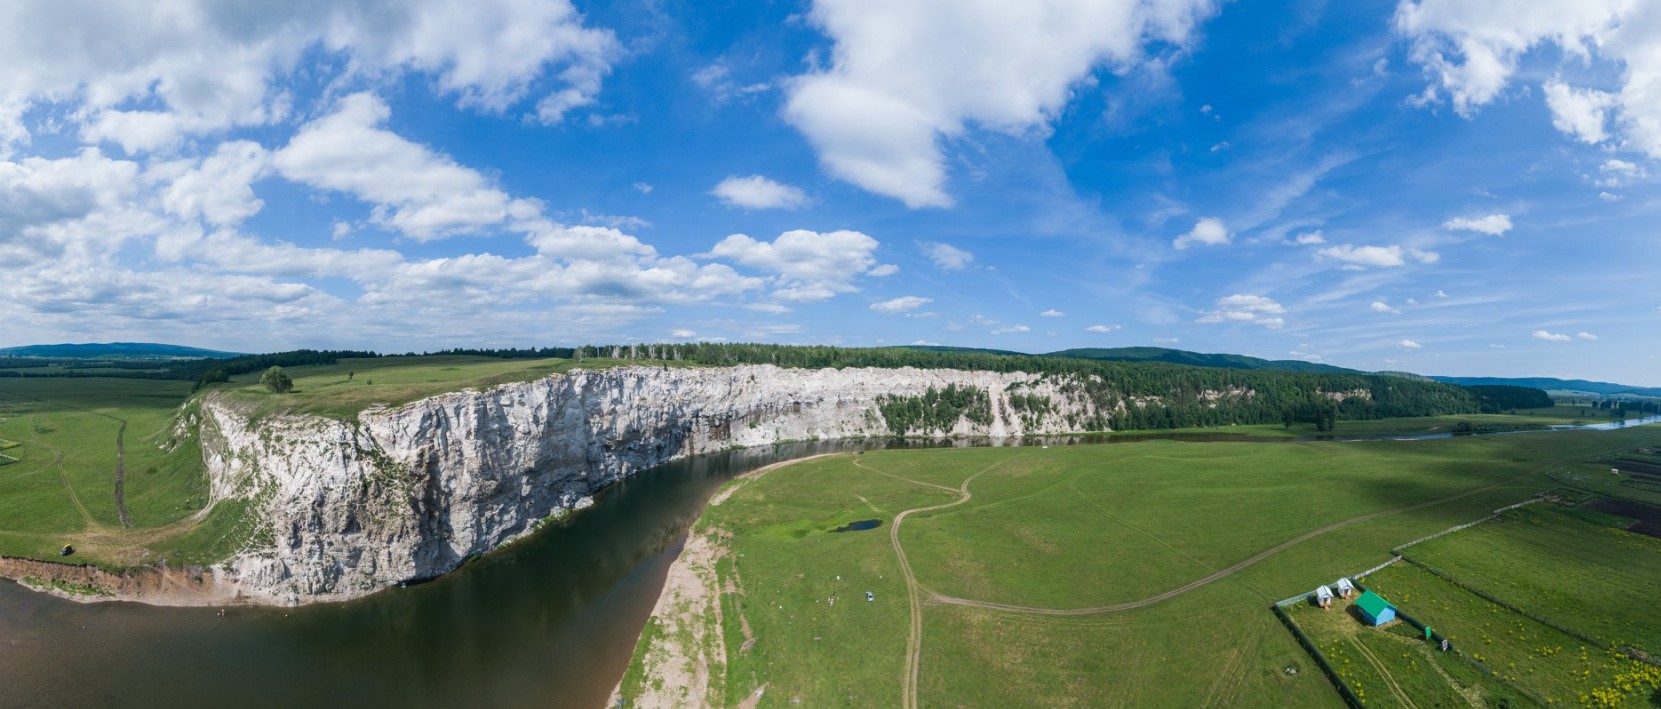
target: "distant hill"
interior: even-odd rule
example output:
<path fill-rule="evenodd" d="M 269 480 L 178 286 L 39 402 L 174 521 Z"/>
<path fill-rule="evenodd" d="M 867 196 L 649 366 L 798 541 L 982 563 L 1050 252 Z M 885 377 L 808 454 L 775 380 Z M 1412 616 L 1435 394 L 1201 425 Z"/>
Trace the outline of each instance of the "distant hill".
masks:
<path fill-rule="evenodd" d="M 1086 348 L 1072 349 L 1049 353 L 1045 356 L 1107 361 L 1142 362 L 1163 362 L 1182 365 L 1239 369 L 1270 369 L 1288 371 L 1345 374 L 1355 374 L 1364 373 L 1357 370 L 1298 360 L 1270 360 L 1237 354 L 1210 354 L 1155 347 L 1123 347 L 1119 348 Z"/>
<path fill-rule="evenodd" d="M 1530 378 L 1459 377 L 1432 376 L 1432 380 L 1466 386 L 1513 386 L 1526 387 L 1544 390 L 1562 390 L 1590 392 L 1605 395 L 1628 394 L 1661 397 L 1661 388 L 1631 386 L 1612 383 L 1539 377 Z"/>
<path fill-rule="evenodd" d="M 900 347 L 904 349 L 908 349 L 933 352 L 966 353 L 976 353 L 1002 355 L 1031 356 L 1027 353 L 999 349 L 928 345 L 910 345 Z"/>
<path fill-rule="evenodd" d="M 236 357 L 242 354 L 176 345 L 155 343 L 87 343 L 83 344 L 65 344 L 35 345 L 5 348 L 0 348 L 0 357 L 31 357 L 69 359 L 218 359 Z"/>

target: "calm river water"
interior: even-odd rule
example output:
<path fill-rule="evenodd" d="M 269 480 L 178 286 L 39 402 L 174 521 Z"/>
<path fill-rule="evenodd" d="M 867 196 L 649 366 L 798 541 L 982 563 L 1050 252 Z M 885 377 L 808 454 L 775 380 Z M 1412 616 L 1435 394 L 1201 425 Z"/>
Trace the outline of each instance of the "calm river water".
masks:
<path fill-rule="evenodd" d="M 716 488 L 733 476 L 773 461 L 871 445 L 871 442 L 800 444 L 695 457 L 644 472 L 604 490 L 595 506 L 558 525 L 428 584 L 386 591 L 358 601 L 293 609 L 233 608 L 222 618 L 215 609 L 161 608 L 129 603 L 79 604 L 37 594 L 0 579 L 0 707 L 168 707 L 220 705 L 244 707 L 404 706 L 601 707 L 622 673 L 686 531 Z M 1024 443 L 1065 444 L 1170 438 L 1195 441 L 1275 440 L 1223 434 L 1155 435 L 1151 436 L 1027 439 Z M 984 440 L 949 445 L 988 445 Z"/>

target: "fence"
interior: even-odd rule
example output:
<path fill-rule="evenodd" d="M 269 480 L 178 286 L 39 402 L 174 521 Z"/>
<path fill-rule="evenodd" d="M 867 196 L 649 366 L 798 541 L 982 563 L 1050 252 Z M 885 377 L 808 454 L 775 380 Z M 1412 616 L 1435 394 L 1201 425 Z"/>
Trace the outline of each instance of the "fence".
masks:
<path fill-rule="evenodd" d="M 1392 553 L 1400 556 L 1403 549 L 1481 524 L 1495 519 L 1506 512 L 1539 502 L 1540 498 L 1536 497 L 1525 501 L 1494 510 L 1490 515 L 1474 521 L 1455 526 L 1392 548 Z"/>
<path fill-rule="evenodd" d="M 1283 608 L 1298 603 L 1306 601 L 1316 593 L 1312 590 L 1301 594 L 1278 601 L 1273 605 L 1278 608 Z M 1376 566 L 1361 572 L 1345 577 L 1353 579 L 1359 579 L 1400 561 L 1402 557 L 1394 556 L 1392 558 Z"/>
<path fill-rule="evenodd" d="M 1346 704 L 1353 709 L 1362 709 L 1363 705 L 1360 700 L 1344 682 L 1315 645 L 1290 618 L 1279 604 L 1272 607 L 1273 612 L 1292 633 L 1297 641 L 1315 661 L 1317 665 L 1337 690 Z"/>

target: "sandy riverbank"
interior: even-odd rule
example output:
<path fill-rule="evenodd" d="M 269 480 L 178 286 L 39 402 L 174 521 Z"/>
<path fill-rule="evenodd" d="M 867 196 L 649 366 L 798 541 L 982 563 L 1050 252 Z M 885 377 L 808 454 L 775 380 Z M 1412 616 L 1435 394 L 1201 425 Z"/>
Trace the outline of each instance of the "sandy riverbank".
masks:
<path fill-rule="evenodd" d="M 722 705 L 727 652 L 723 635 L 723 612 L 720 600 L 723 593 L 742 593 L 742 589 L 730 585 L 723 589 L 715 566 L 725 554 L 722 529 L 694 527 L 668 572 L 664 586 L 643 634 L 645 648 L 636 648 L 644 676 L 638 695 L 627 697 L 629 707 L 709 707 Z M 718 506 L 759 477 L 783 467 L 836 454 L 827 453 L 767 465 L 737 477 L 710 500 L 709 506 Z M 607 705 L 617 707 L 624 687 L 620 680 Z M 742 706 L 754 706 L 765 687 L 752 692 Z M 745 650 L 750 641 L 747 622 L 744 626 Z"/>
<path fill-rule="evenodd" d="M 26 588 L 82 603 L 128 601 L 160 606 L 186 607 L 239 605 L 245 603 L 236 584 L 222 579 L 211 570 L 196 568 L 147 567 L 118 574 L 87 565 L 74 565 L 0 556 L 0 577 L 16 580 Z"/>

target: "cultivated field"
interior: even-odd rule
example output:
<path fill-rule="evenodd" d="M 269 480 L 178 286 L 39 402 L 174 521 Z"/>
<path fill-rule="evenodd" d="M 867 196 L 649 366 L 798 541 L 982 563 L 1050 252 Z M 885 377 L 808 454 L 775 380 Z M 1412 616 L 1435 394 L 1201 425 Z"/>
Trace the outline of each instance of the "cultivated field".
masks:
<path fill-rule="evenodd" d="M 1393 654 L 1377 654 L 1378 677 L 1356 677 L 1353 684 L 1368 697 L 1386 698 L 1389 684 L 1438 688 L 1460 688 L 1489 697 L 1520 693 L 1534 704 L 1596 707 L 1651 706 L 1661 685 L 1661 668 L 1646 664 L 1478 596 L 1418 566 L 1401 562 L 1367 578 L 1367 585 L 1452 642 L 1456 653 L 1433 652 L 1421 639 L 1406 643 L 1413 648 Z M 1407 693 L 1408 701 L 1378 701 L 1379 706 L 1418 706 L 1419 695 Z M 1363 629 L 1358 634 L 1376 636 L 1385 631 Z M 1460 678 L 1450 683 L 1436 668 Z M 1434 663 L 1419 659 L 1432 652 L 1436 655 Z M 1413 633 L 1398 630 L 1391 634 L 1402 637 Z M 1477 672 L 1457 673 L 1460 668 L 1475 668 Z M 1379 683 L 1378 676 L 1390 678 Z"/>
<path fill-rule="evenodd" d="M 1060 706 L 1333 706 L 1339 696 L 1267 607 L 1279 598 L 1383 562 L 1393 546 L 1462 523 L 1556 486 L 1546 471 L 1661 439 L 1661 428 L 1411 441 L 1211 443 L 1142 442 L 1089 446 L 875 451 L 814 460 L 735 483 L 726 500 L 709 508 L 695 530 L 725 550 L 716 567 L 724 644 L 710 679 L 717 705 L 753 700 L 761 706 L 891 705 Z M 637 698 L 677 664 L 663 637 L 644 639 L 620 694 Z M 1368 640 L 1369 650 L 1424 664 L 1407 642 Z M 862 518 L 879 520 L 874 531 L 832 531 Z M 1489 697 L 1524 697 L 1502 683 Z"/>

